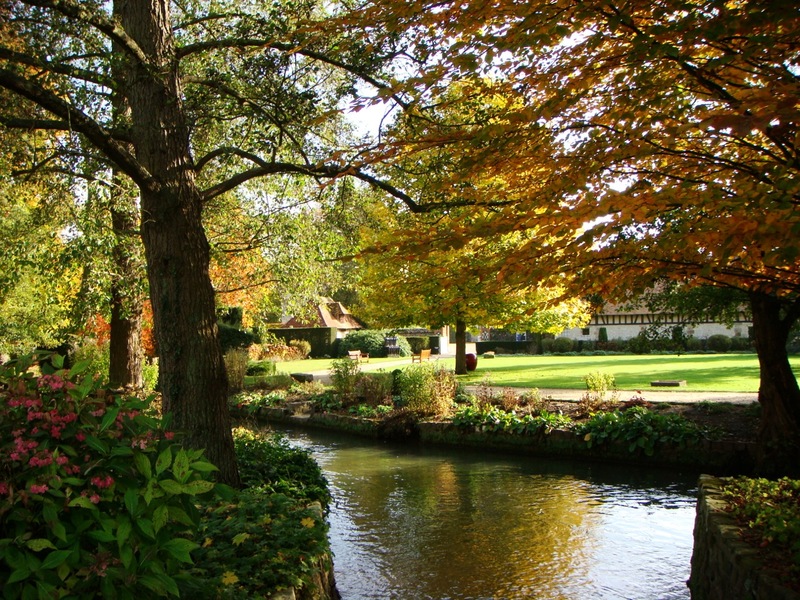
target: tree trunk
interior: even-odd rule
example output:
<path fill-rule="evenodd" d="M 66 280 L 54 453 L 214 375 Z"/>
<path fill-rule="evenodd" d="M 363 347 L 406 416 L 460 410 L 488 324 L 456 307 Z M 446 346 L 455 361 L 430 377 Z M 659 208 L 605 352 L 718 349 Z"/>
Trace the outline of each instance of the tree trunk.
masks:
<path fill-rule="evenodd" d="M 127 97 L 132 113 L 131 135 L 138 159 L 153 177 L 153 185 L 141 188 L 141 221 L 154 321 L 154 329 L 159 351 L 160 386 L 164 411 L 172 414 L 174 427 L 186 432 L 189 446 L 206 448 L 208 458 L 220 469 L 220 481 L 237 486 L 239 481 L 227 402 L 227 380 L 216 326 L 214 294 L 209 275 L 209 247 L 201 221 L 202 197 L 196 184 L 187 128 L 181 100 L 182 96 L 169 13 L 169 3 L 165 0 L 143 0 L 139 2 L 118 2 L 118 11 L 124 28 L 148 58 L 148 66 L 132 61 L 126 84 Z"/>
<path fill-rule="evenodd" d="M 139 281 L 143 275 L 136 240 L 132 234 L 137 225 L 135 215 L 132 211 L 136 209 L 135 202 L 131 202 L 130 210 L 120 210 L 115 201 L 112 210 L 112 227 L 116 234 L 116 245 L 113 251 L 113 256 L 116 273 L 111 292 L 110 351 L 109 378 L 110 385 L 128 388 L 141 389 L 143 385 L 142 370 L 143 353 L 141 342 L 143 299 Z"/>
<path fill-rule="evenodd" d="M 766 476 L 797 475 L 800 471 L 800 387 L 790 365 L 786 345 L 794 318 L 782 316 L 782 303 L 776 297 L 758 293 L 750 294 L 755 342 L 760 368 L 759 402 L 762 410 L 759 432 L 759 473 Z"/>
<path fill-rule="evenodd" d="M 466 323 L 460 319 L 456 319 L 456 334 L 455 334 L 456 350 L 455 373 L 458 375 L 462 375 L 467 374 L 466 361 Z"/>

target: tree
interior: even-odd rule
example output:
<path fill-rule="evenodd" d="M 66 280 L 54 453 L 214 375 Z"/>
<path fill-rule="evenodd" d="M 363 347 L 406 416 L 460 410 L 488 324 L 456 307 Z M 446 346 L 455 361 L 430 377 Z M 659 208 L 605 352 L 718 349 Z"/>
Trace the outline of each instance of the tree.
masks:
<path fill-rule="evenodd" d="M 373 239 L 363 257 L 362 298 L 374 320 L 384 326 L 403 326 L 424 324 L 436 327 L 456 325 L 456 374 L 466 374 L 466 332 L 469 327 L 487 326 L 500 327 L 515 327 L 519 330 L 558 334 L 565 329 L 584 325 L 589 318 L 588 305 L 577 298 L 553 303 L 563 290 L 537 286 L 533 283 L 515 288 L 486 276 L 485 261 L 497 260 L 487 248 L 469 244 L 459 248 L 419 256 L 407 255 L 403 238 L 415 238 L 416 227 L 407 225 L 381 232 L 376 238 L 393 240 L 388 244 Z M 521 241 L 520 234 L 511 234 L 502 239 L 495 239 L 491 252 L 502 255 Z M 449 219 L 437 220 L 436 227 L 445 230 L 454 226 Z"/>
<path fill-rule="evenodd" d="M 761 368 L 760 402 L 763 410 L 760 434 L 764 472 L 800 469 L 800 392 L 784 347 L 790 327 L 800 317 L 800 256 L 795 239 L 800 226 L 797 149 L 800 16 L 797 3 L 656 0 L 652 2 L 567 1 L 521 4 L 498 2 L 439 3 L 411 2 L 400 8 L 378 0 L 348 18 L 364 27 L 380 21 L 386 30 L 413 33 L 419 44 L 414 57 L 424 66 L 396 86 L 418 109 L 420 122 L 451 82 L 458 79 L 463 103 L 479 95 L 506 95 L 508 108 L 489 123 L 439 129 L 414 143 L 448 147 L 459 154 L 461 168 L 445 186 L 477 171 L 505 182 L 501 197 L 507 201 L 492 217 L 433 239 L 432 252 L 467 239 L 487 241 L 508 230 L 535 230 L 538 234 L 486 267 L 501 280 L 518 283 L 565 273 L 573 293 L 597 293 L 610 300 L 645 289 L 659 278 L 739 289 L 748 295 Z M 473 202 L 487 201 L 487 194 L 479 188 L 469 190 Z"/>
<path fill-rule="evenodd" d="M 322 126 L 341 112 L 340 100 L 352 87 L 355 75 L 374 83 L 381 64 L 395 56 L 391 45 L 343 48 L 335 36 L 315 37 L 301 22 L 321 15 L 315 2 L 265 5 L 257 2 L 204 3 L 124 2 L 87 4 L 73 0 L 11 0 L 0 8 L 6 17 L 0 48 L 0 86 L 8 97 L 24 100 L 25 112 L 6 112 L 1 121 L 8 127 L 55 130 L 63 134 L 51 160 L 66 165 L 90 148 L 99 160 L 129 178 L 138 189 L 142 235 L 158 350 L 163 409 L 173 414 L 174 424 L 188 432 L 187 444 L 206 447 L 209 459 L 220 467 L 223 481 L 238 482 L 228 415 L 225 373 L 216 329 L 214 291 L 209 278 L 210 247 L 202 223 L 203 207 L 212 199 L 262 177 L 286 173 L 326 179 L 349 175 L 374 183 L 374 177 L 364 171 L 363 149 L 338 148 L 331 127 Z M 113 111 L 108 99 L 124 99 L 124 112 Z"/>

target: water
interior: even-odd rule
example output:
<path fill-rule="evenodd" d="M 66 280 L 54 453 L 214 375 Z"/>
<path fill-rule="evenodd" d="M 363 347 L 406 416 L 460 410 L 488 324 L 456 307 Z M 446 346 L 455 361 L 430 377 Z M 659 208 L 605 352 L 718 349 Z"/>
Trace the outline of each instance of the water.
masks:
<path fill-rule="evenodd" d="M 285 430 L 288 439 L 311 450 L 327 476 L 335 499 L 329 516 L 336 583 L 344 600 L 501 599 L 596 599 L 665 600 L 690 598 L 686 582 L 689 575 L 696 496 L 696 475 L 617 466 L 595 465 L 469 451 L 385 443 L 322 432 Z"/>

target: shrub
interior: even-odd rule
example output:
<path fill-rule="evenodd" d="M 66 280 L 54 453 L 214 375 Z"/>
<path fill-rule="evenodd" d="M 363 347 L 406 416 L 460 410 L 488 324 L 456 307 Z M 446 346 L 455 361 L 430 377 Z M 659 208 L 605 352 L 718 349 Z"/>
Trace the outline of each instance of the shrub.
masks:
<path fill-rule="evenodd" d="M 311 345 L 309 341 L 303 340 L 290 340 L 288 345 L 296 351 L 300 358 L 304 359 L 308 358 L 311 351 Z"/>
<path fill-rule="evenodd" d="M 344 402 L 348 401 L 355 397 L 356 391 L 356 386 L 361 376 L 361 371 L 357 361 L 347 358 L 343 358 L 332 361 L 330 370 L 332 385 L 335 391 Z"/>
<path fill-rule="evenodd" d="M 436 369 L 432 364 L 422 364 L 414 365 L 404 368 L 398 377 L 398 384 L 402 403 L 411 410 L 424 415 L 444 415 L 450 412 L 456 388 L 456 381 L 453 373 L 442 369 Z"/>
<path fill-rule="evenodd" d="M 218 324 L 219 338 L 223 353 L 225 353 L 229 350 L 234 349 L 241 349 L 246 348 L 257 341 L 257 336 L 250 332 L 220 323 Z"/>
<path fill-rule="evenodd" d="M 273 375 L 277 372 L 277 366 L 275 362 L 270 360 L 259 360 L 261 361 L 250 362 L 248 363 L 246 373 L 249 376 L 261 376 L 261 377 Z"/>
<path fill-rule="evenodd" d="M 695 442 L 711 435 L 710 431 L 679 415 L 671 414 L 659 414 L 637 405 L 623 412 L 618 411 L 597 413 L 588 421 L 576 427 L 576 433 L 583 436 L 589 447 L 611 442 L 627 443 L 629 452 L 643 452 L 648 456 L 653 456 L 656 445 L 667 443 L 683 445 Z"/>
<path fill-rule="evenodd" d="M 428 349 L 430 346 L 430 339 L 427 337 L 408 337 L 407 341 L 413 354 L 419 354 L 422 349 Z"/>
<path fill-rule="evenodd" d="M 714 334 L 716 335 L 709 336 L 706 341 L 706 345 L 709 350 L 722 353 L 729 351 L 731 348 L 731 340 L 729 336 L 721 334 Z"/>
<path fill-rule="evenodd" d="M 573 351 L 574 343 L 572 339 L 564 337 L 560 337 L 553 340 L 552 351 L 556 353 L 564 353 Z"/>
<path fill-rule="evenodd" d="M 619 394 L 616 388 L 615 378 L 612 374 L 599 372 L 588 373 L 583 378 L 587 386 L 587 390 L 579 400 L 578 404 L 581 410 L 585 414 L 590 414 L 595 412 L 608 403 L 616 402 L 619 398 Z"/>
<path fill-rule="evenodd" d="M 338 350 L 339 356 L 346 356 L 348 351 L 357 350 L 375 357 L 386 356 L 385 343 L 385 333 L 380 330 L 358 330 L 348 333 L 340 342 Z"/>
<path fill-rule="evenodd" d="M 36 376 L 29 371 L 31 361 L 26 358 L 0 367 L 0 537 L 0 584 L 5 598 L 95 597 L 128 598 L 178 595 L 178 582 L 198 545 L 192 539 L 200 521 L 196 500 L 220 489 L 207 477 L 215 468 L 202 458 L 202 451 L 186 451 L 171 441 L 173 436 L 156 417 L 148 416 L 149 402 L 131 397 L 123 397 L 97 387 L 93 376 L 82 373 L 86 364 L 76 364 L 69 372 L 60 368 L 61 358 L 52 359 L 57 370 Z"/>
<path fill-rule="evenodd" d="M 373 406 L 383 404 L 391 400 L 393 393 L 393 386 L 394 378 L 392 372 L 379 372 L 375 373 L 363 373 L 356 385 L 355 396 L 362 398 L 369 404 Z"/>

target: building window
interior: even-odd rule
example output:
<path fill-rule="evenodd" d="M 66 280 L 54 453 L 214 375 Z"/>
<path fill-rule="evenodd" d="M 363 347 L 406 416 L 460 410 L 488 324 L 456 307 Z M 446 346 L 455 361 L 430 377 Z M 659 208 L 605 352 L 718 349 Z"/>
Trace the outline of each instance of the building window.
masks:
<path fill-rule="evenodd" d="M 590 328 L 588 327 L 586 327 L 581 330 L 583 336 L 589 336 L 590 334 Z"/>

